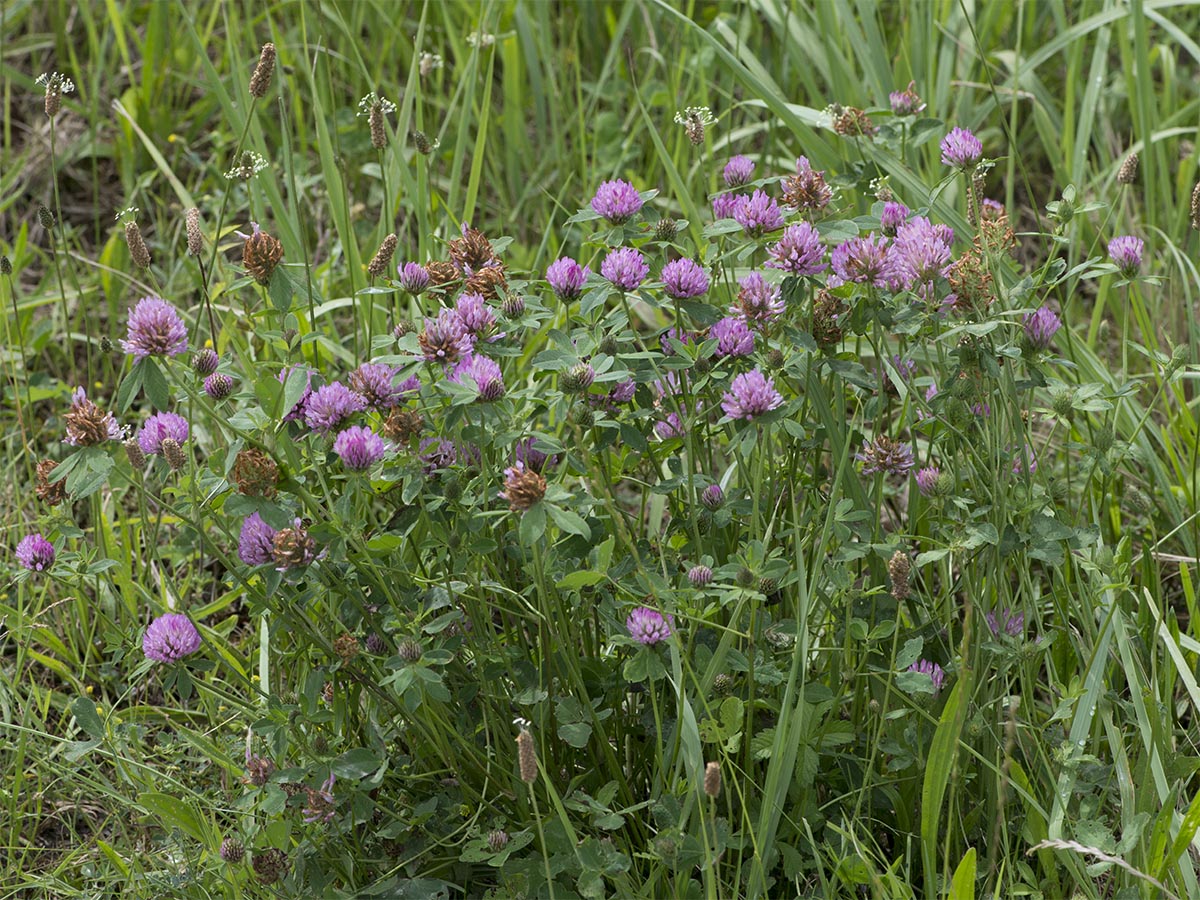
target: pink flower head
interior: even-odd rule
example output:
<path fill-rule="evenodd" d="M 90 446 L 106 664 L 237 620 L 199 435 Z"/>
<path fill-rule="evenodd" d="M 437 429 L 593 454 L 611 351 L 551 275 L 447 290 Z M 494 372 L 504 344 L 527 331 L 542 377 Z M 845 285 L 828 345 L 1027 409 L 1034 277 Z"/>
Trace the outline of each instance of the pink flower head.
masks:
<path fill-rule="evenodd" d="M 755 190 L 749 199 L 734 211 L 733 218 L 741 225 L 748 236 L 756 237 L 779 230 L 784 226 L 783 214 L 776 202 L 769 194 L 761 190 Z"/>
<path fill-rule="evenodd" d="M 505 388 L 500 367 L 496 362 L 482 355 L 472 354 L 460 361 L 449 375 L 447 380 L 459 384 L 474 384 L 477 388 L 479 400 L 488 402 L 497 400 L 504 396 Z"/>
<path fill-rule="evenodd" d="M 709 288 L 709 278 L 701 265 L 688 258 L 681 258 L 667 263 L 663 268 L 661 277 L 664 284 L 664 292 L 673 299 L 687 299 L 703 295 Z"/>
<path fill-rule="evenodd" d="M 735 420 L 742 419 L 751 420 L 779 407 L 783 401 L 782 395 L 774 388 L 773 380 L 766 377 L 757 368 L 733 378 L 729 391 L 723 395 L 722 408 L 726 415 Z"/>
<path fill-rule="evenodd" d="M 622 247 L 608 253 L 601 264 L 601 274 L 617 287 L 626 292 L 635 290 L 645 279 L 649 273 L 649 267 L 638 250 L 628 247 Z"/>
<path fill-rule="evenodd" d="M 413 262 L 409 262 L 397 267 L 401 289 L 413 296 L 418 296 L 428 288 L 430 281 L 430 275 L 423 265 Z"/>
<path fill-rule="evenodd" d="M 748 198 L 742 194 L 728 192 L 713 196 L 712 202 L 714 219 L 736 218 L 742 205 L 748 202 Z"/>
<path fill-rule="evenodd" d="M 910 81 L 908 87 L 903 91 L 889 93 L 889 100 L 894 116 L 913 116 L 925 110 L 926 104 L 915 91 L 915 81 Z"/>
<path fill-rule="evenodd" d="M 305 422 L 314 432 L 326 434 L 335 429 L 353 414 L 366 408 L 367 402 L 362 396 L 341 383 L 336 381 L 316 389 L 307 400 L 304 416 Z"/>
<path fill-rule="evenodd" d="M 750 326 L 759 327 L 770 324 L 782 314 L 786 306 L 781 297 L 781 286 L 768 282 L 760 272 L 751 272 L 739 282 L 739 291 L 735 303 L 729 309 L 731 314 L 744 319 Z"/>
<path fill-rule="evenodd" d="M 672 634 L 674 622 L 673 617 L 669 615 L 665 617 L 657 611 L 646 607 L 638 607 L 631 612 L 626 621 L 626 626 L 630 635 L 635 641 L 647 645 L 653 645 L 665 640 Z"/>
<path fill-rule="evenodd" d="M 1144 249 L 1144 243 L 1141 239 L 1134 236 L 1120 236 L 1112 239 L 1108 245 L 1108 252 L 1111 260 L 1126 278 L 1130 278 L 1134 276 L 1142 265 Z"/>
<path fill-rule="evenodd" d="M 935 695 L 939 693 L 945 681 L 945 674 L 942 668 L 938 664 L 922 659 L 908 667 L 908 671 L 929 675 L 932 680 Z"/>
<path fill-rule="evenodd" d="M 152 356 L 174 356 L 185 352 L 187 348 L 187 330 L 178 312 L 170 303 L 156 297 L 145 297 L 138 302 L 129 315 L 127 338 L 121 342 L 125 352 L 133 355 L 136 361 Z"/>
<path fill-rule="evenodd" d="M 723 170 L 723 177 L 725 184 L 729 187 L 736 187 L 746 184 L 752 179 L 755 168 L 755 162 L 742 155 L 736 155 L 729 160 Z"/>
<path fill-rule="evenodd" d="M 834 249 L 831 256 L 831 264 L 834 274 L 840 283 L 862 283 L 878 287 L 887 286 L 887 275 L 888 245 L 886 239 L 878 235 L 851 238 Z"/>
<path fill-rule="evenodd" d="M 28 570 L 40 572 L 50 568 L 54 563 L 56 556 L 55 547 L 38 532 L 27 536 L 18 543 L 15 553 L 18 563 Z"/>
<path fill-rule="evenodd" d="M 899 229 L 906 221 L 910 211 L 904 204 L 894 201 L 890 201 L 885 204 L 880 216 L 881 228 L 885 236 L 894 237 Z"/>
<path fill-rule="evenodd" d="M 568 303 L 578 299 L 582 292 L 582 288 L 590 271 L 587 266 L 581 266 L 573 259 L 569 257 L 561 257 L 549 266 L 546 271 L 546 279 L 558 298 L 562 301 Z"/>
<path fill-rule="evenodd" d="M 141 450 L 148 455 L 160 454 L 164 439 L 172 439 L 181 445 L 186 442 L 189 435 L 189 425 L 185 418 L 177 414 L 169 412 L 160 412 L 147 419 L 137 436 L 137 441 Z"/>
<path fill-rule="evenodd" d="M 730 356 L 734 357 L 750 355 L 753 351 L 755 344 L 754 334 L 749 329 L 744 319 L 733 316 L 722 319 L 712 325 L 709 330 L 709 338 L 718 340 L 717 355 L 725 357 Z"/>
<path fill-rule="evenodd" d="M 166 614 L 157 618 L 148 626 L 143 639 L 143 650 L 146 658 L 158 662 L 174 662 L 195 652 L 201 646 L 201 637 L 195 626 L 187 616 L 179 614 Z"/>
<path fill-rule="evenodd" d="M 386 454 L 387 443 L 369 427 L 361 426 L 351 426 L 338 434 L 334 442 L 333 449 L 347 469 L 354 471 L 365 471 Z"/>
<path fill-rule="evenodd" d="M 599 215 L 613 224 L 623 224 L 639 212 L 643 204 L 642 198 L 632 184 L 619 179 L 602 183 L 591 200 L 592 209 Z"/>
<path fill-rule="evenodd" d="M 827 266 L 823 261 L 824 249 L 816 229 L 806 221 L 786 227 L 777 243 L 770 246 L 767 250 L 772 259 L 766 263 L 767 267 L 780 269 L 793 275 L 813 275 L 825 270 Z"/>
<path fill-rule="evenodd" d="M 256 511 L 244 520 L 239 536 L 238 551 L 239 559 L 246 565 L 255 566 L 273 562 L 273 542 L 276 530 L 263 521 Z"/>
<path fill-rule="evenodd" d="M 945 136 L 941 142 L 941 160 L 943 164 L 964 170 L 973 168 L 981 161 L 983 152 L 981 142 L 972 132 L 966 129 L 956 127 Z"/>

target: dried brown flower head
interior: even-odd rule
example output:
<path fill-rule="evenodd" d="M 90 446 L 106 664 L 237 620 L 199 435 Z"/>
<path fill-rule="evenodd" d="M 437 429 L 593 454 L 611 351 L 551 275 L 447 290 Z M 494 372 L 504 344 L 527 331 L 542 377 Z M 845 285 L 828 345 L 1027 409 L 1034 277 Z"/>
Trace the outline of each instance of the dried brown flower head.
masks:
<path fill-rule="evenodd" d="M 275 496 L 278 477 L 278 467 L 272 458 L 260 449 L 243 449 L 237 453 L 231 472 L 231 476 L 237 485 L 241 494 L 269 499 Z"/>
<path fill-rule="evenodd" d="M 36 469 L 36 494 L 39 500 L 52 507 L 57 505 L 66 499 L 66 480 L 50 481 L 51 474 L 58 465 L 56 461 L 49 459 L 43 459 L 38 462 Z"/>
<path fill-rule="evenodd" d="M 448 251 L 452 261 L 463 273 L 469 273 L 492 263 L 496 258 L 491 242 L 480 230 L 463 226 L 462 237 L 449 242 Z"/>
<path fill-rule="evenodd" d="M 424 265 L 429 277 L 429 283 L 428 290 L 444 293 L 450 293 L 458 284 L 463 279 L 459 270 L 451 261 L 434 260 Z"/>
<path fill-rule="evenodd" d="M 315 542 L 302 525 L 298 524 L 293 527 L 282 529 L 275 534 L 273 541 L 273 558 L 276 564 L 281 570 L 309 565 L 315 556 Z"/>
<path fill-rule="evenodd" d="M 272 884 L 286 875 L 290 867 L 290 863 L 286 854 L 277 848 L 272 848 L 262 851 L 256 851 L 253 856 L 253 868 L 258 881 L 264 884 Z"/>
<path fill-rule="evenodd" d="M 79 388 L 74 395 L 71 408 L 64 416 L 67 434 L 66 443 L 76 446 L 90 446 L 120 437 L 120 430 L 111 414 L 106 412 L 85 396 L 83 389 Z"/>
<path fill-rule="evenodd" d="M 243 251 L 243 263 L 247 271 L 260 285 L 267 286 L 274 271 L 283 258 L 284 252 L 281 241 L 262 231 L 258 223 L 252 223 L 252 232 L 249 236 L 238 232 L 245 240 Z"/>
<path fill-rule="evenodd" d="M 352 634 L 348 633 L 340 634 L 334 641 L 333 646 L 335 654 L 344 661 L 348 661 L 354 658 L 359 652 L 359 643 L 356 637 Z"/>
<path fill-rule="evenodd" d="M 851 137 L 872 137 L 876 134 L 878 129 L 863 110 L 851 107 L 841 107 L 833 119 L 833 130 L 839 135 Z"/>
<path fill-rule="evenodd" d="M 275 765 L 271 759 L 249 754 L 246 759 L 246 771 L 242 779 L 243 783 L 247 785 L 260 786 L 265 785 L 275 770 Z"/>
<path fill-rule="evenodd" d="M 505 471 L 506 476 L 505 489 L 499 496 L 509 501 L 510 510 L 523 512 L 529 509 L 545 496 L 547 483 L 542 475 L 525 467 L 523 463 L 518 463 Z"/>
<path fill-rule="evenodd" d="M 424 417 L 419 411 L 411 409 L 398 407 L 392 410 L 382 427 L 383 432 L 386 437 L 399 443 L 411 442 L 422 432 L 424 425 Z"/>
<path fill-rule="evenodd" d="M 821 349 L 829 349 L 839 344 L 843 337 L 843 330 L 839 323 L 840 317 L 848 310 L 848 306 L 838 297 L 826 290 L 822 290 L 816 296 L 813 306 L 813 337 Z"/>
<path fill-rule="evenodd" d="M 495 302 L 500 299 L 500 293 L 507 288 L 507 279 L 503 265 L 498 262 L 473 272 L 464 285 L 464 292 L 480 294 L 487 300 Z"/>
<path fill-rule="evenodd" d="M 972 249 L 964 254 L 948 268 L 946 278 L 956 298 L 954 305 L 955 311 L 983 311 L 992 303 L 994 296 L 992 284 L 993 278 L 983 254 L 977 249 Z"/>

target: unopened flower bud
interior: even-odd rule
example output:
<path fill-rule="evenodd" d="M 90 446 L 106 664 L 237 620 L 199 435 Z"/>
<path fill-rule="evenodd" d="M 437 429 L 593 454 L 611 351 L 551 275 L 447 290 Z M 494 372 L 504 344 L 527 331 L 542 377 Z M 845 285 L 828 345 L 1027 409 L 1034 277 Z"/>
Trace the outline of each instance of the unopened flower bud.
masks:
<path fill-rule="evenodd" d="M 714 761 L 707 763 L 703 783 L 704 793 L 711 799 L 717 799 L 720 793 L 721 785 L 721 775 L 719 763 Z"/>
<path fill-rule="evenodd" d="M 695 565 L 688 571 L 687 576 L 689 583 L 694 587 L 700 589 L 708 586 L 713 581 L 713 573 L 710 567 L 703 565 Z"/>
<path fill-rule="evenodd" d="M 897 550 L 890 559 L 887 566 L 891 584 L 891 594 L 894 599 L 901 601 L 907 598 L 911 593 L 909 581 L 911 570 L 911 562 L 907 554 L 901 550 Z"/>
<path fill-rule="evenodd" d="M 12 261 L 5 255 L 0 255 L 0 275 L 10 276 L 13 272 Z"/>
<path fill-rule="evenodd" d="M 501 310 L 506 319 L 512 320 L 520 318 L 525 312 L 526 306 L 524 298 L 518 294 L 512 294 L 504 299 L 501 305 Z"/>
<path fill-rule="evenodd" d="M 241 862 L 244 856 L 244 848 L 241 842 L 237 838 L 231 837 L 225 839 L 220 846 L 219 854 L 222 860 L 228 863 L 233 864 Z"/>
<path fill-rule="evenodd" d="M 39 222 L 44 229 L 48 231 L 52 230 L 55 226 L 56 221 L 54 213 L 47 207 L 43 205 L 38 207 L 38 216 Z"/>
<path fill-rule="evenodd" d="M 389 270 L 391 260 L 398 243 L 397 236 L 393 233 L 386 235 L 373 258 L 368 265 L 367 270 L 372 277 L 379 277 Z"/>
<path fill-rule="evenodd" d="M 410 639 L 406 639 L 398 646 L 397 653 L 404 662 L 409 663 L 414 663 L 420 660 L 423 654 L 422 647 L 417 641 Z"/>
<path fill-rule="evenodd" d="M 1117 182 L 1124 185 L 1128 185 L 1132 184 L 1136 181 L 1139 167 L 1139 157 L 1136 152 L 1132 152 L 1126 157 L 1119 170 L 1117 176 Z"/>
<path fill-rule="evenodd" d="M 114 346 L 111 339 L 107 334 L 100 337 L 99 345 L 101 352 L 106 354 L 112 352 Z"/>
<path fill-rule="evenodd" d="M 738 570 L 735 576 L 735 581 L 740 587 L 747 588 L 751 587 L 754 583 L 754 573 L 748 567 L 742 566 Z"/>
<path fill-rule="evenodd" d="M 203 250 L 203 243 L 200 225 L 200 209 L 192 207 L 185 212 L 185 229 L 188 254 L 199 257 Z"/>
<path fill-rule="evenodd" d="M 517 738 L 519 770 L 521 780 L 529 786 L 537 779 L 538 773 L 536 752 L 532 735 L 526 728 L 522 728 Z"/>
<path fill-rule="evenodd" d="M 187 463 L 187 457 L 185 452 L 177 441 L 171 438 L 164 438 L 161 443 L 161 449 L 164 457 L 173 471 L 178 471 L 185 467 Z"/>
<path fill-rule="evenodd" d="M 218 372 L 207 377 L 204 382 L 204 389 L 207 395 L 214 400 L 221 400 L 229 396 L 233 388 L 233 381 L 231 377 L 223 373 Z"/>
<path fill-rule="evenodd" d="M 260 57 L 249 83 L 249 92 L 252 97 L 261 99 L 267 93 L 275 66 L 276 58 L 276 49 L 273 43 L 268 42 L 263 45 L 260 53 Z"/>
<path fill-rule="evenodd" d="M 127 221 L 124 227 L 125 238 L 130 251 L 131 259 L 135 266 L 144 270 L 150 267 L 151 258 L 138 224 L 134 221 Z"/>
<path fill-rule="evenodd" d="M 131 438 L 123 441 L 123 446 L 132 467 L 136 471 L 141 471 L 145 467 L 147 460 L 146 456 L 136 439 Z"/>
<path fill-rule="evenodd" d="M 194 373 L 198 376 L 203 378 L 212 374 L 216 371 L 219 364 L 219 358 L 216 352 L 210 348 L 203 348 L 195 353 L 192 358 L 191 363 Z"/>

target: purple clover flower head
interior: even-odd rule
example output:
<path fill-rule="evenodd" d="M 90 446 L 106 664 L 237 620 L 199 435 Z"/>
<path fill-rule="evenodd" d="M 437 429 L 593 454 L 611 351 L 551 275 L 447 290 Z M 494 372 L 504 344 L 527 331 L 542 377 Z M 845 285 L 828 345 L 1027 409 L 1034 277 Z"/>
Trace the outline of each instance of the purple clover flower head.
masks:
<path fill-rule="evenodd" d="M 627 403 L 632 400 L 636 392 L 636 382 L 632 379 L 626 379 L 617 383 L 609 392 L 606 399 L 613 404 L 620 404 Z"/>
<path fill-rule="evenodd" d="M 710 339 L 716 339 L 718 343 L 716 352 L 719 356 L 730 357 L 747 356 L 753 352 L 755 343 L 754 335 L 748 327 L 744 319 L 734 316 L 730 316 L 720 320 L 710 327 L 709 334 Z"/>
<path fill-rule="evenodd" d="M 769 325 L 783 313 L 786 304 L 782 301 L 780 285 L 769 283 L 760 272 L 751 272 L 740 281 L 736 303 L 730 307 L 730 313 L 746 320 L 748 324 L 757 327 Z"/>
<path fill-rule="evenodd" d="M 748 202 L 749 198 L 742 194 L 728 192 L 714 196 L 712 202 L 714 219 L 718 220 L 730 218 L 736 219 L 742 206 Z"/>
<path fill-rule="evenodd" d="M 351 426 L 338 434 L 334 442 L 333 449 L 347 469 L 360 472 L 368 469 L 387 453 L 387 443 L 369 427 L 361 426 Z"/>
<path fill-rule="evenodd" d="M 143 639 L 143 650 L 146 658 L 158 662 L 174 662 L 195 652 L 201 645 L 201 637 L 195 626 L 187 616 L 179 614 L 166 614 L 157 618 L 148 626 Z"/>
<path fill-rule="evenodd" d="M 664 286 L 664 292 L 673 299 L 686 299 L 700 296 L 707 292 L 710 284 L 709 277 L 701 265 L 688 258 L 681 258 L 665 264 L 661 276 Z"/>
<path fill-rule="evenodd" d="M 473 293 L 459 295 L 456 301 L 455 309 L 467 330 L 473 334 L 478 335 L 494 327 L 496 323 L 495 313 L 487 304 L 485 299 L 482 295 Z"/>
<path fill-rule="evenodd" d="M 635 290 L 645 279 L 649 273 L 649 267 L 640 252 L 633 248 L 622 247 L 608 253 L 601 264 L 601 274 L 619 289 L 628 292 Z"/>
<path fill-rule="evenodd" d="M 948 249 L 952 248 L 955 236 L 953 229 L 950 226 L 943 223 L 939 223 L 933 226 L 933 232 L 936 238 L 942 242 Z"/>
<path fill-rule="evenodd" d="M 942 153 L 941 158 L 942 163 L 949 166 L 965 170 L 974 168 L 982 159 L 983 151 L 981 142 L 972 132 L 966 129 L 956 127 L 943 138 L 940 145 Z"/>
<path fill-rule="evenodd" d="M 733 420 L 741 419 L 752 420 L 757 417 L 779 407 L 783 401 L 782 395 L 774 388 L 773 380 L 766 377 L 756 368 L 746 373 L 736 376 L 722 399 L 722 409 Z"/>
<path fill-rule="evenodd" d="M 922 468 L 917 472 L 916 481 L 920 493 L 924 496 L 932 496 L 936 493 L 938 479 L 940 475 L 940 471 L 937 467 L 931 466 Z"/>
<path fill-rule="evenodd" d="M 910 211 L 904 204 L 894 201 L 890 201 L 885 204 L 880 216 L 881 228 L 885 236 L 894 237 L 901 226 L 905 224 Z"/>
<path fill-rule="evenodd" d="M 981 219 L 995 221 L 1006 215 L 1005 207 L 999 202 L 990 198 L 984 198 L 981 204 Z"/>
<path fill-rule="evenodd" d="M 834 249 L 831 256 L 831 264 L 834 274 L 840 283 L 861 283 L 879 287 L 887 286 L 887 277 L 888 245 L 886 239 L 878 235 L 873 234 L 851 238 Z"/>
<path fill-rule="evenodd" d="M 368 362 L 360 365 L 350 376 L 348 380 L 350 389 L 362 397 L 367 406 L 379 410 L 384 410 L 393 408 L 402 402 L 404 394 L 412 390 L 419 389 L 419 380 L 414 376 L 397 385 L 395 380 L 399 373 L 399 369 L 385 364 Z"/>
<path fill-rule="evenodd" d="M 129 315 L 127 338 L 121 342 L 124 351 L 133 355 L 136 362 L 151 356 L 174 356 L 185 352 L 187 348 L 187 330 L 177 310 L 169 303 L 157 297 L 145 297 L 139 301 Z"/>
<path fill-rule="evenodd" d="M 916 217 L 899 228 L 888 252 L 889 257 L 888 272 L 890 281 L 899 289 L 927 292 L 938 278 L 944 277 L 951 257 L 950 247 L 944 240 L 945 234 L 934 227 L 926 217 Z"/>
<path fill-rule="evenodd" d="M 425 319 L 425 330 L 419 342 L 424 349 L 425 358 L 431 362 L 447 363 L 471 353 L 474 347 L 475 337 L 454 308 L 440 308 L 437 319 Z"/>
<path fill-rule="evenodd" d="M 903 117 L 916 115 L 926 109 L 926 104 L 915 91 L 915 81 L 910 81 L 908 87 L 903 91 L 889 93 L 889 99 L 892 111 L 894 115 Z"/>
<path fill-rule="evenodd" d="M 701 495 L 701 503 L 708 509 L 715 511 L 723 505 L 725 500 L 725 496 L 723 490 L 719 484 L 714 483 L 705 488 Z"/>
<path fill-rule="evenodd" d="M 1043 306 L 1031 313 L 1026 315 L 1024 319 L 1024 336 L 1030 348 L 1038 352 L 1047 350 L 1053 338 L 1063 324 L 1055 312 L 1048 307 Z"/>
<path fill-rule="evenodd" d="M 1037 472 L 1038 467 L 1038 463 L 1032 448 L 1027 443 L 1022 451 L 1018 451 L 1014 456 L 1014 460 L 1012 466 L 1012 474 L 1016 476 L 1026 475 L 1031 476 Z"/>
<path fill-rule="evenodd" d="M 767 267 L 781 269 L 793 275 L 814 275 L 828 268 L 824 262 L 824 247 L 815 228 L 806 221 L 786 227 L 778 242 L 768 247 L 768 252 L 772 259 L 765 264 Z"/>
<path fill-rule="evenodd" d="M 54 546 L 38 531 L 25 537 L 18 543 L 15 553 L 18 562 L 27 570 L 41 572 L 51 567 L 55 561 L 56 553 Z"/>
<path fill-rule="evenodd" d="M 157 618 L 148 626 L 143 639 L 143 650 L 146 658 L 159 662 L 174 662 L 195 652 L 201 645 L 201 637 L 195 626 L 187 616 L 179 614 L 166 614 Z"/>
<path fill-rule="evenodd" d="M 698 589 L 703 589 L 713 582 L 713 572 L 710 567 L 703 565 L 697 565 L 690 568 L 687 574 L 687 579 L 692 586 Z"/>
<path fill-rule="evenodd" d="M 430 275 L 423 265 L 413 262 L 408 262 L 398 267 L 399 282 L 402 290 L 413 296 L 419 296 L 428 288 L 430 281 Z"/>
<path fill-rule="evenodd" d="M 304 419 L 309 428 L 318 433 L 327 434 L 336 428 L 352 415 L 366 408 L 367 402 L 363 397 L 340 382 L 334 381 L 313 391 L 306 404 Z"/>
<path fill-rule="evenodd" d="M 591 200 L 591 207 L 599 215 L 615 225 L 626 222 L 639 212 L 643 205 L 643 200 L 634 186 L 626 181 L 618 179 L 602 183 Z"/>
<path fill-rule="evenodd" d="M 903 381 L 908 382 L 912 378 L 916 371 L 917 366 L 915 361 L 910 359 L 905 359 L 898 355 L 891 356 L 891 361 L 898 374 Z"/>
<path fill-rule="evenodd" d="M 514 449 L 513 460 L 514 464 L 519 463 L 523 465 L 525 469 L 541 474 L 548 467 L 552 467 L 557 464 L 557 455 L 548 455 L 534 448 L 536 441 L 534 437 L 527 437 L 518 443 Z"/>
<path fill-rule="evenodd" d="M 302 808 L 303 820 L 306 824 L 327 823 L 336 816 L 335 799 L 332 792 L 336 777 L 332 772 L 319 790 L 305 788 L 307 798 L 306 805 Z"/>
<path fill-rule="evenodd" d="M 726 185 L 731 188 L 741 186 L 748 183 L 752 179 L 755 168 L 755 163 L 744 155 L 736 155 L 729 160 L 723 169 L 723 178 Z"/>
<path fill-rule="evenodd" d="M 233 389 L 234 383 L 232 378 L 226 374 L 217 372 L 208 376 L 203 383 L 203 388 L 206 394 L 212 399 L 218 401 L 228 397 Z"/>
<path fill-rule="evenodd" d="M 739 206 L 734 212 L 733 218 L 740 224 L 747 235 L 751 237 L 756 237 L 779 230 L 784 226 L 783 214 L 775 200 L 763 190 L 755 190 L 749 199 Z"/>
<path fill-rule="evenodd" d="M 189 435 L 189 426 L 185 417 L 169 412 L 160 412 L 147 419 L 137 436 L 138 445 L 145 454 L 152 455 L 161 453 L 163 439 L 172 439 L 181 445 L 186 442 Z"/>
<path fill-rule="evenodd" d="M 583 286 L 590 271 L 587 266 L 581 266 L 573 259 L 569 257 L 562 257 L 549 265 L 546 271 L 546 279 L 558 298 L 565 303 L 569 303 L 579 298 L 582 292 Z"/>
<path fill-rule="evenodd" d="M 686 431 L 685 427 L 678 413 L 670 412 L 663 418 L 656 422 L 653 429 L 656 436 L 661 440 L 668 440 L 675 437 L 681 438 L 685 435 Z"/>
<path fill-rule="evenodd" d="M 263 521 L 258 513 L 254 512 L 243 521 L 238 544 L 238 556 L 243 563 L 250 566 L 262 565 L 273 562 L 273 543 L 276 530 Z"/>
<path fill-rule="evenodd" d="M 880 434 L 872 441 L 864 445 L 863 449 L 856 455 L 856 459 L 863 462 L 863 475 L 881 473 L 898 477 L 906 476 L 915 464 L 911 445 L 892 440 L 886 435 Z"/>
<path fill-rule="evenodd" d="M 992 635 L 998 637 L 1001 632 L 1011 637 L 1018 638 L 1022 636 L 1024 631 L 1024 612 L 1012 613 L 1009 607 L 1005 607 L 1002 611 L 998 609 L 986 613 L 985 618 Z"/>
<path fill-rule="evenodd" d="M 283 417 L 282 422 L 303 421 L 306 410 L 307 404 L 312 395 L 312 378 L 313 374 L 312 370 L 305 369 L 306 381 L 306 386 L 299 399 L 291 409 Z M 286 385 L 292 371 L 296 370 L 296 366 L 287 366 L 277 375 L 280 383 Z"/>
<path fill-rule="evenodd" d="M 1111 260 L 1125 278 L 1131 278 L 1136 275 L 1142 264 L 1144 249 L 1144 243 L 1141 239 L 1134 236 L 1120 236 L 1112 239 L 1108 245 L 1108 253 Z"/>
<path fill-rule="evenodd" d="M 458 457 L 457 449 L 454 443 L 446 439 L 432 438 L 426 438 L 421 441 L 418 451 L 418 457 L 422 461 L 424 470 L 427 475 L 441 469 L 447 469 L 456 464 Z"/>
<path fill-rule="evenodd" d="M 939 693 L 945 681 L 945 674 L 942 668 L 937 664 L 924 659 L 921 659 L 909 666 L 908 671 L 929 675 L 932 680 L 935 695 Z"/>
<path fill-rule="evenodd" d="M 448 376 L 448 380 L 457 384 L 467 384 L 466 378 L 475 385 L 478 391 L 478 399 L 487 402 L 498 400 L 505 395 L 505 388 L 499 364 L 489 358 L 481 355 L 471 354 L 460 361 Z"/>
<path fill-rule="evenodd" d="M 647 645 L 653 645 L 665 640 L 672 634 L 674 622 L 673 617 L 669 615 L 665 617 L 657 611 L 646 607 L 638 607 L 631 612 L 626 621 L 626 626 L 630 635 L 635 641 Z"/>

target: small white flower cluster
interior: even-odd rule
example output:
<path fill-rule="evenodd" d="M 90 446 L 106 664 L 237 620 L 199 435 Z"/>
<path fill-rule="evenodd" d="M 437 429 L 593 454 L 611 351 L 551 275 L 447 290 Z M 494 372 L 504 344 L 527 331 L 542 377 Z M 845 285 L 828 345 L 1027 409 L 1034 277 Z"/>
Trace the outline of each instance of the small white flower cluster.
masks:
<path fill-rule="evenodd" d="M 389 115 L 395 112 L 397 108 L 393 102 L 373 91 L 362 98 L 359 102 L 357 107 L 358 111 L 356 115 L 358 117 L 368 116 L 372 108 L 379 106 L 385 115 Z"/>
<path fill-rule="evenodd" d="M 486 48 L 492 46 L 496 39 L 494 34 L 477 31 L 470 34 L 466 37 L 466 41 L 470 46 L 475 47 Z"/>
<path fill-rule="evenodd" d="M 127 219 L 135 219 L 140 210 L 135 206 L 130 206 L 117 212 L 114 218 L 118 221 L 121 221 Z"/>
<path fill-rule="evenodd" d="M 715 123 L 715 119 L 711 110 L 709 107 L 689 107 L 684 110 L 676 113 L 674 119 L 675 123 L 690 126 L 700 125 L 701 126 L 707 126 Z"/>
<path fill-rule="evenodd" d="M 241 155 L 238 163 L 224 175 L 229 180 L 239 179 L 248 180 L 267 168 L 269 162 L 260 154 L 253 151 L 244 151 Z"/>
<path fill-rule="evenodd" d="M 425 51 L 420 54 L 418 67 L 420 76 L 425 77 L 429 75 L 432 71 L 443 67 L 444 61 L 440 54 L 433 53 Z"/>
<path fill-rule="evenodd" d="M 68 94 L 74 92 L 75 86 L 71 79 L 57 72 L 49 73 L 44 73 L 35 80 L 35 84 L 48 90 L 52 90 L 62 94 Z"/>

